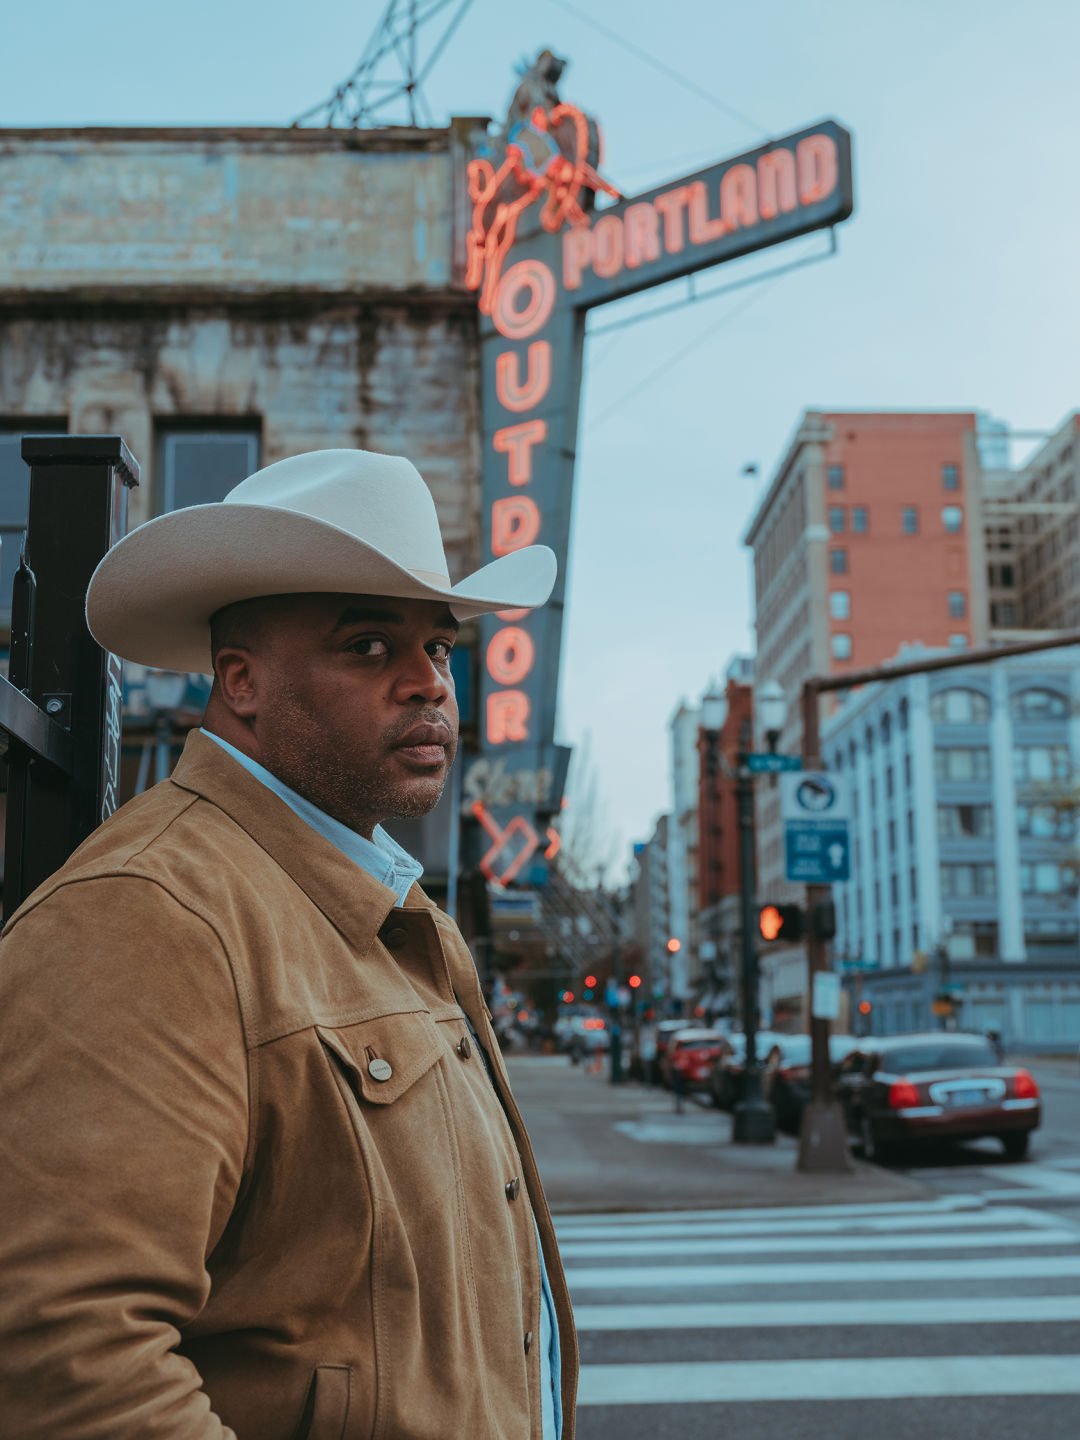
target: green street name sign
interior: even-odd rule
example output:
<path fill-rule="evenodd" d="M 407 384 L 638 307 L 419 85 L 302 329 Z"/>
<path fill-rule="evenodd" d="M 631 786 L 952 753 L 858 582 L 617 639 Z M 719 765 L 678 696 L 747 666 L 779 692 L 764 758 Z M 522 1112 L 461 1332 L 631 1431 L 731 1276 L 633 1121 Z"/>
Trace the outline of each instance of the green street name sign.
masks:
<path fill-rule="evenodd" d="M 802 770 L 801 757 L 763 752 L 764 753 L 751 753 L 746 756 L 747 769 L 752 773 L 778 773 Z"/>

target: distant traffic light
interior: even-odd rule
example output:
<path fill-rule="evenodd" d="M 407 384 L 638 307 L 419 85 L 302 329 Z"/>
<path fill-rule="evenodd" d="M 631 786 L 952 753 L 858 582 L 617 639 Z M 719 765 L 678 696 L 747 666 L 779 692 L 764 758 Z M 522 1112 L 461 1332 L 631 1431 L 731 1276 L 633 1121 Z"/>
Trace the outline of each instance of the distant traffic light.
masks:
<path fill-rule="evenodd" d="M 673 954 L 677 952 L 681 949 L 681 941 L 673 936 L 667 942 L 667 947 L 668 952 Z"/>
<path fill-rule="evenodd" d="M 568 1004 L 573 1002 L 574 998 L 573 992 L 569 990 L 564 990 L 560 997 L 563 1002 Z"/>
<path fill-rule="evenodd" d="M 631 974 L 628 979 L 628 984 L 631 989 L 637 989 L 642 983 L 641 977 L 636 974 Z"/>
<path fill-rule="evenodd" d="M 760 909 L 758 919 L 758 926 L 761 937 L 767 941 L 797 941 L 803 934 L 803 913 L 800 907 L 794 904 L 777 905 L 769 904 Z"/>
<path fill-rule="evenodd" d="M 592 975 L 587 975 L 584 980 L 585 987 L 592 989 L 596 988 L 597 982 L 596 977 Z"/>
<path fill-rule="evenodd" d="M 872 1006 L 871 1002 L 867 1000 L 864 1000 L 859 1003 L 858 1009 L 860 1014 L 864 1016 L 869 1015 L 872 1010 Z"/>

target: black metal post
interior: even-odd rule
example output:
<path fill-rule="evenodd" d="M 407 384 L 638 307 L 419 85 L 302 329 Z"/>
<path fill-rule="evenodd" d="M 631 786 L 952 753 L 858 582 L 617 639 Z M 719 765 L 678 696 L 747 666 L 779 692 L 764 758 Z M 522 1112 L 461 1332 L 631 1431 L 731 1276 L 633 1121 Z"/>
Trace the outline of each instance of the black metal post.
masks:
<path fill-rule="evenodd" d="M 742 1010 L 745 1044 L 744 1081 L 743 1096 L 734 1109 L 732 1138 L 736 1143 L 767 1144 L 775 1141 L 775 1122 L 772 1108 L 763 1098 L 757 1052 L 758 1004 L 758 976 L 755 915 L 755 835 L 753 801 L 753 782 L 746 753 L 737 755 L 737 778 L 736 793 L 739 823 L 740 855 L 742 972 Z"/>
<path fill-rule="evenodd" d="M 5 920 L 117 806 L 122 700 L 120 660 L 103 652 L 85 626 L 85 592 L 96 564 L 125 531 L 127 488 L 138 483 L 138 467 L 120 436 L 50 436 L 24 437 L 21 456 L 31 467 L 28 526 L 24 554 L 13 597 L 10 681 L 6 683 L 4 714 L 25 711 L 31 726 L 4 724 L 10 735 L 3 906 Z"/>

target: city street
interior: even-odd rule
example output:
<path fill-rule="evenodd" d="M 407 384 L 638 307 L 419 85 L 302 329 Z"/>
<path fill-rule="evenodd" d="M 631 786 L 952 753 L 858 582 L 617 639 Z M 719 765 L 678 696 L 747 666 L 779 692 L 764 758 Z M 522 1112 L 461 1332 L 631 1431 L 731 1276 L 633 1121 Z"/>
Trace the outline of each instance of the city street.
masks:
<path fill-rule="evenodd" d="M 670 1095 L 638 1085 L 613 1086 L 557 1057 L 511 1057 L 513 1079 L 537 1139 L 542 1171 L 549 1178 L 582 1344 L 580 1440 L 700 1440 L 729 1434 L 748 1440 L 895 1440 L 917 1433 L 926 1440 L 1071 1435 L 1080 1378 L 1080 1067 L 1067 1061 L 1027 1060 L 1043 1091 L 1045 1110 L 1029 1163 L 1006 1164 L 990 1141 L 887 1171 L 859 1165 L 851 1176 L 809 1177 L 794 1173 L 794 1143 L 782 1136 L 775 1147 L 744 1151 L 728 1142 L 729 1116 L 692 1105 L 676 1116 Z M 688 1209 L 694 1195 L 712 1194 L 713 1202 Z"/>

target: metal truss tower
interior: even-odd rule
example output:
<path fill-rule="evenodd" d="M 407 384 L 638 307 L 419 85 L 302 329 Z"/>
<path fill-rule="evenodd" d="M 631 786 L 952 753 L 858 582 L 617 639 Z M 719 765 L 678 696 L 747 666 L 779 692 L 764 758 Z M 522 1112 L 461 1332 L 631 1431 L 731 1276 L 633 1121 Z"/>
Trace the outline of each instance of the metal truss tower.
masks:
<path fill-rule="evenodd" d="M 433 125 L 435 120 L 423 94 L 423 84 L 470 6 L 473 0 L 390 0 L 353 73 L 326 99 L 294 119 L 293 126 L 321 123 L 328 127 L 369 128 L 399 124 L 414 126 Z M 442 15 L 442 30 L 424 59 L 420 55 L 420 34 L 426 28 L 433 34 Z M 400 112 L 404 102 L 405 118 Z"/>

